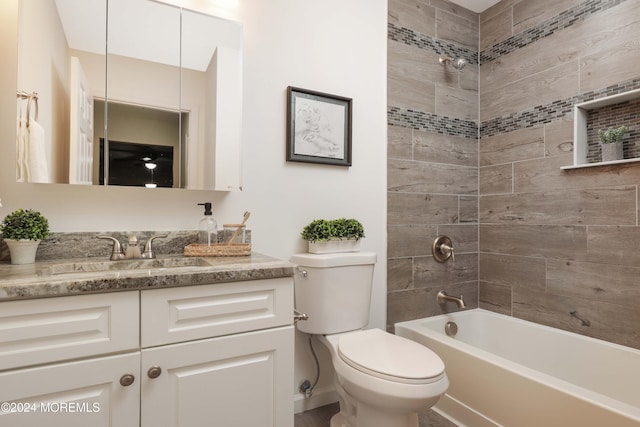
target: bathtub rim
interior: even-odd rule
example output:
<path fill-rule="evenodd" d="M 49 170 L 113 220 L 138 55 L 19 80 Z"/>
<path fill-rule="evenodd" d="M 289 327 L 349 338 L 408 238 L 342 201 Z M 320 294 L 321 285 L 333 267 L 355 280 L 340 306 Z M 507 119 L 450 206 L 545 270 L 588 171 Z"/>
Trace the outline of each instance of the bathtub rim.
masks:
<path fill-rule="evenodd" d="M 578 337 L 600 345 L 605 345 L 625 351 L 630 351 L 640 355 L 640 350 L 630 347 L 575 333 L 479 308 L 472 309 L 395 323 L 395 333 L 401 336 L 403 330 L 411 331 L 416 334 L 423 335 L 440 343 L 466 353 L 472 353 L 484 362 L 491 364 L 517 375 L 521 375 L 529 380 L 545 385 L 549 385 L 562 390 L 573 397 L 587 401 L 591 404 L 640 423 L 640 407 L 616 399 L 601 393 L 585 388 L 543 372 L 534 369 L 448 336 L 443 332 L 424 326 L 420 327 L 424 322 L 455 321 L 456 318 L 478 315 L 492 316 L 501 319 L 515 322 L 569 336 Z M 427 334 L 423 333 L 425 329 Z"/>

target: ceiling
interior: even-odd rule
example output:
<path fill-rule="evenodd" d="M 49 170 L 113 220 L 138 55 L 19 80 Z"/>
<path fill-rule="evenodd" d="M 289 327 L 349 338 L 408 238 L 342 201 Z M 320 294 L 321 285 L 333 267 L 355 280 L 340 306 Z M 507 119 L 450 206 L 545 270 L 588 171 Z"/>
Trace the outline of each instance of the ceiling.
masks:
<path fill-rule="evenodd" d="M 482 12 L 500 1 L 501 0 L 450 0 L 450 1 L 463 7 L 474 12 L 478 13 Z"/>

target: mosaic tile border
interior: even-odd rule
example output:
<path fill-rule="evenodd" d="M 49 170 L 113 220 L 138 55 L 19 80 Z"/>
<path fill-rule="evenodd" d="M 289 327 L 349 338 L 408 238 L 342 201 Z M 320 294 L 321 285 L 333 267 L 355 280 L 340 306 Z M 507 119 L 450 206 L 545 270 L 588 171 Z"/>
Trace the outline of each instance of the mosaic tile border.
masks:
<path fill-rule="evenodd" d="M 538 125 L 552 122 L 572 115 L 575 104 L 625 92 L 636 89 L 640 89 L 640 79 L 634 79 L 597 90 L 588 92 L 568 98 L 557 100 L 549 104 L 536 106 L 529 109 L 483 122 L 480 125 L 480 137 L 482 138 L 510 132 L 519 129 L 533 127 Z"/>
<path fill-rule="evenodd" d="M 462 136 L 466 138 L 474 139 L 478 139 L 478 124 L 474 121 L 470 121 L 457 118 L 452 118 L 444 116 L 394 107 L 388 107 L 387 112 L 388 125 L 402 127 L 454 136 Z"/>
<path fill-rule="evenodd" d="M 473 50 L 462 47 L 456 44 L 444 41 L 431 36 L 424 35 L 404 27 L 398 27 L 391 23 L 388 23 L 388 39 L 392 40 L 423 49 L 431 50 L 439 55 L 448 55 L 456 58 L 461 57 L 465 59 L 470 64 L 478 64 L 478 52 Z"/>
<path fill-rule="evenodd" d="M 549 19 L 534 27 L 528 29 L 480 52 L 480 63 L 485 64 L 499 58 L 500 56 L 505 55 L 549 36 L 560 30 L 567 28 L 590 17 L 592 15 L 611 8 L 623 3 L 628 0 L 588 0 L 583 3 L 575 7 L 564 11 L 558 15 Z"/>

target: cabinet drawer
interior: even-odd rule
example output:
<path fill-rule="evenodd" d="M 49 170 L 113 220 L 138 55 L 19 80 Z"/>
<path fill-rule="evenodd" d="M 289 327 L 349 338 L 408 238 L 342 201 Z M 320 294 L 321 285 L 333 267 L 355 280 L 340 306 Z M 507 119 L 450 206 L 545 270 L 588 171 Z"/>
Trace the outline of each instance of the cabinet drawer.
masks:
<path fill-rule="evenodd" d="M 4 302 L 0 303 L 0 370 L 89 356 L 138 348 L 139 344 L 139 313 L 138 292 L 128 292 L 99 294 Z"/>
<path fill-rule="evenodd" d="M 293 278 L 272 279 L 224 283 L 216 284 L 142 291 L 141 296 L 141 347 L 147 347 L 190 340 L 213 337 L 292 324 L 293 318 Z"/>

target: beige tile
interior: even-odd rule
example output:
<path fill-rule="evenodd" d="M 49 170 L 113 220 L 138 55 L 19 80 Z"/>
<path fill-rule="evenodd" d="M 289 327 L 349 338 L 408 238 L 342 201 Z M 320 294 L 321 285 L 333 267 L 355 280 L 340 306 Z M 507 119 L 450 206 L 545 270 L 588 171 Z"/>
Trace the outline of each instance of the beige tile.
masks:
<path fill-rule="evenodd" d="M 478 273 L 478 258 L 477 254 L 460 254 L 455 256 L 455 261 L 451 262 L 439 263 L 432 257 L 424 257 L 416 258 L 414 266 L 414 286 L 417 288 L 424 287 L 435 288 L 441 288 L 453 284 L 477 281 Z"/>
<path fill-rule="evenodd" d="M 471 91 L 443 86 L 438 85 L 436 88 L 436 114 L 454 118 L 458 118 L 477 122 L 478 118 L 478 93 L 475 91 Z"/>
<path fill-rule="evenodd" d="M 535 225 L 490 225 L 480 224 L 480 251 L 493 253 L 542 258 L 555 258 L 571 260 L 586 260 L 587 254 L 587 237 L 586 226 Z"/>
<path fill-rule="evenodd" d="M 387 293 L 387 326 L 392 328 L 395 323 L 403 321 L 418 319 L 435 315 L 443 314 L 436 301 L 436 297 L 438 290 L 429 288 L 414 289 Z"/>
<path fill-rule="evenodd" d="M 458 196 L 454 195 L 441 195 L 414 193 L 408 193 L 388 192 L 387 197 L 387 220 L 388 224 L 399 225 L 403 224 L 407 225 L 412 224 L 446 224 L 458 222 Z"/>
<path fill-rule="evenodd" d="M 640 180 L 640 169 L 634 163 L 569 170 L 561 170 L 559 167 L 572 164 L 572 155 L 564 155 L 514 163 L 514 192 L 535 192 L 556 189 L 596 188 L 600 187 L 626 185 L 636 185 Z"/>
<path fill-rule="evenodd" d="M 479 308 L 507 315 L 511 315 L 511 286 L 506 286 L 498 285 L 491 283 L 480 281 L 479 284 Z"/>
<path fill-rule="evenodd" d="M 507 39 L 513 35 L 512 30 L 512 10 L 509 8 L 501 12 L 484 21 L 481 21 L 480 28 L 480 33 L 479 50 L 482 51 L 498 43 Z"/>
<path fill-rule="evenodd" d="M 387 246 L 387 256 L 390 258 L 396 258 L 418 256 L 431 256 L 431 247 L 424 242 L 432 242 L 437 236 L 437 227 L 428 225 L 389 225 L 387 228 L 387 237 L 388 241 Z"/>
<path fill-rule="evenodd" d="M 550 326 L 636 348 L 640 348 L 637 325 L 640 324 L 640 311 L 636 307 L 632 308 L 591 300 L 538 292 L 522 288 L 513 289 L 513 315 L 516 317 Z"/>
<path fill-rule="evenodd" d="M 537 105 L 543 105 L 561 99 L 577 95 L 579 91 L 578 83 L 578 61 L 576 60 L 546 70 L 513 83 L 501 87 L 493 91 L 481 92 L 481 121 L 487 120 L 531 108 Z"/>
<path fill-rule="evenodd" d="M 551 156 L 564 155 L 573 152 L 573 139 L 574 123 L 572 119 L 568 120 L 557 121 L 544 125 L 545 156 Z"/>
<path fill-rule="evenodd" d="M 462 45 L 477 52 L 478 46 L 478 30 L 479 26 L 477 21 L 471 21 L 465 18 L 453 14 L 439 8 L 436 12 L 436 36 L 440 39 Z"/>
<path fill-rule="evenodd" d="M 387 81 L 388 88 L 387 105 L 395 107 L 430 113 L 435 113 L 435 85 L 430 82 L 426 82 L 415 79 L 411 80 L 407 79 L 399 78 L 390 74 Z"/>
<path fill-rule="evenodd" d="M 522 1 L 514 5 L 513 10 L 514 34 L 517 34 L 525 30 L 540 24 L 548 19 L 556 16 L 562 12 L 576 6 L 585 0 L 537 0 L 535 1 Z"/>
<path fill-rule="evenodd" d="M 446 225 L 447 224 L 438 225 L 438 235 L 446 235 L 450 237 L 454 246 L 457 261 L 457 254 L 478 252 L 479 247 L 478 240 L 478 226 L 474 224 Z"/>
<path fill-rule="evenodd" d="M 493 165 L 522 160 L 544 157 L 544 127 L 526 128 L 511 132 L 497 135 L 480 139 L 480 165 L 483 166 Z"/>
<path fill-rule="evenodd" d="M 387 126 L 387 154 L 389 158 L 404 159 L 409 160 L 413 159 L 413 129 L 397 126 Z"/>
<path fill-rule="evenodd" d="M 478 168 L 451 165 L 388 159 L 388 187 L 389 191 L 450 194 L 467 195 L 477 194 Z"/>
<path fill-rule="evenodd" d="M 479 277 L 481 281 L 495 285 L 514 287 L 524 287 L 544 291 L 546 283 L 546 260 L 543 258 L 539 258 L 504 255 L 500 255 L 488 253 L 480 253 L 480 273 Z"/>
<path fill-rule="evenodd" d="M 588 228 L 588 262 L 636 266 L 640 265 L 640 227 L 634 226 L 629 227 L 617 226 L 611 226 L 597 227 L 593 226 Z"/>
<path fill-rule="evenodd" d="M 503 194 L 512 193 L 513 189 L 513 175 L 512 170 L 514 166 L 510 163 L 507 163 L 498 165 L 482 167 L 480 168 L 479 185 L 480 195 L 494 194 Z"/>
<path fill-rule="evenodd" d="M 459 84 L 459 88 L 462 89 L 479 93 L 479 68 L 478 64 L 471 64 L 467 63 L 467 64 L 463 69 L 458 72 Z"/>
<path fill-rule="evenodd" d="M 557 32 L 552 35 L 527 46 L 516 50 L 495 60 L 481 66 L 480 83 L 481 93 L 490 92 L 536 74 L 543 72 L 559 65 L 579 60 L 582 56 L 604 51 L 614 46 L 633 40 L 640 39 L 640 27 L 638 23 L 640 15 L 640 2 L 633 2 L 627 1 Z"/>
<path fill-rule="evenodd" d="M 464 224 L 478 223 L 478 196 L 459 196 L 459 223 Z"/>
<path fill-rule="evenodd" d="M 514 5 L 523 0 L 506 0 L 502 0 L 497 3 L 484 11 L 480 15 L 480 21 L 485 22 L 491 18 L 507 10 L 511 10 Z M 525 1 L 531 1 L 529 0 L 524 0 Z"/>
<path fill-rule="evenodd" d="M 547 288 L 549 292 L 558 295 L 565 295 L 624 306 L 636 308 L 640 306 L 640 286 L 638 286 L 638 278 L 640 274 L 640 267 L 634 266 L 613 264 L 577 262 L 561 260 L 549 260 L 547 276 Z"/>
<path fill-rule="evenodd" d="M 471 139 L 458 136 L 453 136 L 423 131 L 414 131 L 414 160 L 451 164 L 466 166 L 476 166 L 478 161 L 478 146 L 477 139 Z"/>
<path fill-rule="evenodd" d="M 607 49 L 582 57 L 580 63 L 580 88 L 581 92 L 585 92 L 602 88 L 624 81 L 640 78 L 640 42 L 636 39 L 611 46 Z M 640 27 L 640 18 L 636 25 Z"/>
<path fill-rule="evenodd" d="M 389 106 L 411 109 L 424 112 L 435 112 L 435 85 L 434 80 L 443 75 L 442 67 L 438 63 L 438 56 L 434 53 L 427 50 L 393 41 L 388 41 L 388 87 L 387 94 Z M 451 81 L 451 85 L 457 85 L 457 81 Z"/>
<path fill-rule="evenodd" d="M 479 14 L 446 0 L 430 0 L 430 5 L 437 8 L 451 13 L 462 18 L 464 18 L 472 22 L 479 23 Z M 476 25 L 476 34 L 478 29 Z"/>
<path fill-rule="evenodd" d="M 636 225 L 636 186 L 613 187 L 572 190 L 551 190 L 534 193 L 521 193 L 506 195 L 494 195 L 480 197 L 480 223 L 511 224 L 604 225 Z M 615 209 L 610 208 L 615 205 Z"/>
<path fill-rule="evenodd" d="M 435 8 L 431 7 L 428 0 L 390 0 L 388 3 L 388 22 L 400 27 L 404 27 L 426 35 L 435 36 Z"/>
<path fill-rule="evenodd" d="M 387 270 L 387 292 L 409 289 L 413 288 L 413 258 L 401 258 L 399 259 L 389 259 L 387 262 L 388 269 Z"/>

